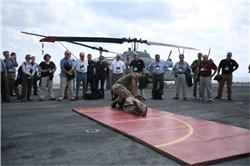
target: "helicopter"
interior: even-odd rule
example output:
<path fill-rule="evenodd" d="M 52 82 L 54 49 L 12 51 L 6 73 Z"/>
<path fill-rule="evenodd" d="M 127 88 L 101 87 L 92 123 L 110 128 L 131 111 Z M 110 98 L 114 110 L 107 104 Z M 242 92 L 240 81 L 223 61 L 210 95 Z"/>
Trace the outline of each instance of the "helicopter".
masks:
<path fill-rule="evenodd" d="M 43 38 L 39 41 L 41 42 L 58 42 L 64 47 L 68 50 L 61 42 L 66 42 L 86 47 L 92 49 L 97 50 L 101 53 L 99 54 L 102 55 L 102 52 L 107 52 L 115 54 L 119 54 L 119 53 L 105 49 L 105 48 L 97 46 L 90 46 L 79 42 L 94 42 L 107 43 L 111 43 L 122 44 L 126 42 L 128 43 L 132 43 L 132 48 L 130 48 L 126 51 L 121 54 L 121 60 L 126 61 L 130 61 L 133 59 L 133 55 L 135 52 L 138 54 L 139 58 L 143 60 L 145 64 L 146 68 L 151 62 L 155 61 L 146 50 L 142 51 L 138 51 L 137 49 L 139 44 L 143 44 L 160 46 L 164 46 L 178 48 L 179 54 L 180 52 L 180 48 L 184 50 L 186 49 L 197 50 L 196 48 L 171 44 L 157 42 L 153 42 L 145 40 L 134 38 L 122 38 L 100 37 L 80 37 L 58 36 L 48 36 L 27 32 L 22 31 L 20 32 L 29 35 L 38 36 Z M 165 60 L 169 67 L 168 71 L 165 73 L 164 77 L 164 81 L 174 81 L 174 76 L 171 69 L 173 67 L 173 63 L 170 57 L 172 52 L 172 50 L 171 50 L 168 56 L 167 60 Z M 114 58 L 115 57 L 106 57 L 107 62 L 110 63 Z M 146 69 L 146 75 L 149 79 L 147 80 L 150 80 L 150 74 Z"/>

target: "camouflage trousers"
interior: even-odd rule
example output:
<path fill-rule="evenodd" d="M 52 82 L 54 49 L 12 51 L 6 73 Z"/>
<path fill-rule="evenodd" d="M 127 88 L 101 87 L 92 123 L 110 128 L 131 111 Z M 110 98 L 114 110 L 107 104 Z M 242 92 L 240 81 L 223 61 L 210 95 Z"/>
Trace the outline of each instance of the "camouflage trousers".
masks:
<path fill-rule="evenodd" d="M 117 108 L 117 103 L 124 112 L 132 113 L 137 115 L 146 116 L 147 112 L 147 106 L 139 100 L 132 96 L 131 92 L 126 88 L 122 85 L 118 83 L 116 83 L 112 86 L 112 90 L 114 94 L 118 96 L 112 104 L 112 108 Z"/>

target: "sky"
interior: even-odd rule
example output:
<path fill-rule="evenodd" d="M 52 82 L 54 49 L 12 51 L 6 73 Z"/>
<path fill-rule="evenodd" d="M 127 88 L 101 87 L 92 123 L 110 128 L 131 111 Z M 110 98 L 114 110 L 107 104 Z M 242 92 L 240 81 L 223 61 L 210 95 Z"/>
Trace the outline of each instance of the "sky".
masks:
<path fill-rule="evenodd" d="M 24 31 L 45 35 L 60 36 L 107 37 L 128 38 L 140 38 L 148 41 L 182 45 L 196 48 L 200 51 L 185 50 L 185 59 L 190 65 L 197 57 L 197 53 L 201 52 L 206 55 L 211 47 L 210 58 L 218 65 L 220 61 L 225 58 L 228 51 L 234 53 L 232 58 L 237 61 L 240 66 L 238 70 L 234 72 L 234 77 L 249 79 L 248 67 L 249 63 L 249 0 L 144 0 L 129 0 L 125 1 L 105 0 L 81 0 L 1 0 L 1 36 L 0 47 L 2 51 L 7 50 L 17 53 L 17 59 L 20 65 L 24 60 L 25 55 L 29 53 L 35 56 L 39 64 L 43 59 L 42 52 L 42 45 L 39 41 L 41 37 L 29 36 L 19 32 Z M 159 53 L 162 59 L 166 60 L 170 51 L 173 51 L 171 58 L 175 64 L 178 60 L 178 49 L 176 48 L 157 46 L 149 46 L 141 43 L 137 49 L 143 51 L 146 49 L 153 59 L 155 54 Z M 57 42 L 55 43 L 45 43 L 44 52 L 52 55 L 52 60 L 59 66 L 60 59 L 63 59 L 65 48 Z M 83 43 L 93 46 L 100 46 L 112 51 L 122 53 L 132 46 L 131 44 Z M 100 55 L 98 51 L 68 43 L 62 43 L 77 57 L 79 57 L 79 52 L 91 53 L 95 59 Z M 113 54 L 107 53 L 103 53 L 104 56 L 116 56 Z"/>

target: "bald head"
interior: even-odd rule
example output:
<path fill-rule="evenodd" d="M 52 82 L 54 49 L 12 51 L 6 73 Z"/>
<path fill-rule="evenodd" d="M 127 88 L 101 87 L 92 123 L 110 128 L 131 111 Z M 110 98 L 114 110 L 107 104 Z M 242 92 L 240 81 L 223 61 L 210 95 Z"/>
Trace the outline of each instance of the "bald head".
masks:
<path fill-rule="evenodd" d="M 116 59 L 117 61 L 120 60 L 121 56 L 121 54 L 116 54 Z"/>
<path fill-rule="evenodd" d="M 79 55 L 79 56 L 82 61 L 85 57 L 85 53 L 84 52 L 80 52 Z"/>
<path fill-rule="evenodd" d="M 203 55 L 202 57 L 204 62 L 205 60 L 205 63 L 208 59 L 208 55 Z"/>

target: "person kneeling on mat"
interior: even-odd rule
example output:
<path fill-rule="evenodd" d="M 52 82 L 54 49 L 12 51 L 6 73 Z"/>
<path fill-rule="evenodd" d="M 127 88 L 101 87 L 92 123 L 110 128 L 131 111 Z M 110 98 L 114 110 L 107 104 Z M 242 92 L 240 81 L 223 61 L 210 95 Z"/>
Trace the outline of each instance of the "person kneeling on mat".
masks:
<path fill-rule="evenodd" d="M 114 94 L 118 96 L 111 105 L 112 108 L 120 108 L 125 112 L 127 112 L 132 113 L 137 115 L 146 116 L 147 112 L 147 106 L 144 104 L 139 100 L 136 98 L 141 98 L 138 96 L 136 96 L 136 83 L 138 79 L 142 76 L 140 73 L 131 73 L 122 77 L 118 80 L 116 82 L 112 87 L 112 90 Z"/>

